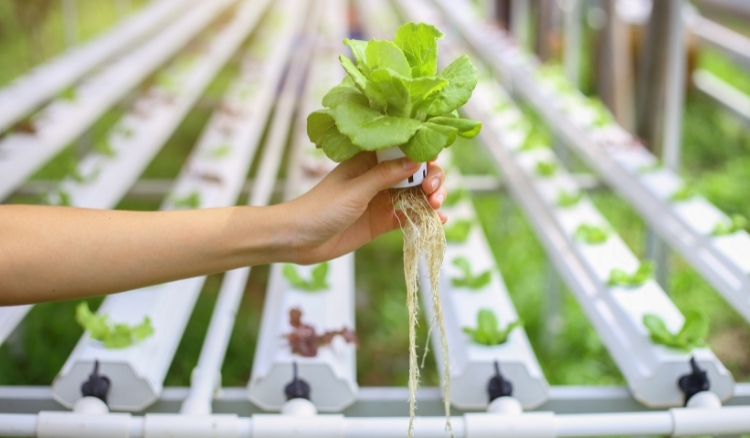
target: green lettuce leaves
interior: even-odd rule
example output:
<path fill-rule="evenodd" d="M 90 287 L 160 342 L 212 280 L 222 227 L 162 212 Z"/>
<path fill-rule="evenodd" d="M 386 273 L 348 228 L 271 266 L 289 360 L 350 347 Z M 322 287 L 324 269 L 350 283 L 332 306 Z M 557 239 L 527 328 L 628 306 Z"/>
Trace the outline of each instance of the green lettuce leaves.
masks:
<path fill-rule="evenodd" d="M 364 41 L 345 39 L 343 43 L 351 49 L 354 61 L 344 56 L 338 57 L 346 75 L 345 79 L 326 94 L 322 102 L 325 108 L 311 113 L 307 120 L 307 131 L 309 139 L 330 158 L 338 162 L 351 158 L 360 151 L 374 151 L 398 146 L 413 161 L 423 162 L 433 159 L 442 149 L 451 145 L 457 137 L 474 138 L 481 129 L 481 122 L 459 117 L 456 110 L 468 101 L 477 83 L 477 72 L 467 56 L 461 56 L 441 72 L 437 72 L 438 41 L 444 35 L 433 26 L 425 23 L 406 23 L 398 29 L 393 41 L 381 40 Z"/>
<path fill-rule="evenodd" d="M 105 348 L 112 349 L 119 349 L 128 347 L 134 343 L 145 339 L 153 335 L 154 331 L 150 318 L 146 317 L 141 323 L 132 327 L 126 324 L 112 324 L 107 315 L 98 315 L 90 311 L 88 304 L 84 301 L 79 304 L 76 308 L 76 320 L 84 329 L 88 331 L 91 338 L 102 342 Z"/>

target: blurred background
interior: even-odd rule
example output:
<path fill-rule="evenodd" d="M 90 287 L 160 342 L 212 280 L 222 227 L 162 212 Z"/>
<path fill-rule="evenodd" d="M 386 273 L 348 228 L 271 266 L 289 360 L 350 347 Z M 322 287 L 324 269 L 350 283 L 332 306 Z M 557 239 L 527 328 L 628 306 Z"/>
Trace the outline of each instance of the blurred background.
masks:
<path fill-rule="evenodd" d="M 564 0 L 532 0 L 524 3 L 528 14 L 520 16 L 517 1 L 505 0 L 475 1 L 475 7 L 499 27 L 509 30 L 544 62 L 559 66 L 586 95 L 599 97 L 619 123 L 660 156 L 664 150 L 666 89 L 675 76 L 669 70 L 668 31 L 675 14 L 697 15 L 737 34 L 750 38 L 750 2 L 739 0 L 664 1 Z M 495 258 L 550 385 L 623 385 L 625 381 L 574 298 L 563 288 L 557 307 L 549 306 L 547 289 L 562 286 L 524 214 L 498 182 L 473 192 L 473 198 Z M 681 31 L 686 62 L 679 113 L 680 142 L 675 169 L 701 194 L 727 214 L 750 215 L 750 108 L 743 115 L 728 109 L 723 97 L 700 85 L 695 77 L 718 79 L 736 93 L 750 96 L 750 60 L 695 35 L 688 24 Z M 148 4 L 149 0 L 0 0 L 0 88 L 64 52 L 93 39 Z M 356 251 L 357 330 L 362 347 L 357 351 L 358 382 L 364 386 L 405 386 L 408 375 L 407 348 L 407 316 L 401 272 L 401 236 L 393 232 Z M 83 332 L 74 319 L 75 301 L 36 305 L 0 349 L 0 385 L 49 385 Z M 708 344 L 739 382 L 750 382 L 750 325 L 678 254 L 667 252 L 663 281 L 671 299 L 683 313 L 695 308 L 708 312 L 711 324 Z M 146 188 L 163 186 L 176 177 L 221 96 L 238 71 L 237 54 L 219 72 L 116 209 L 157 210 L 166 192 Z M 137 96 L 159 79 L 156 71 L 130 93 L 98 117 L 89 129 L 33 174 L 31 178 L 1 202 L 6 203 L 43 203 L 44 195 L 72 173 L 79 158 L 106 139 L 109 131 L 130 107 Z M 244 386 L 249 378 L 268 274 L 266 266 L 252 270 L 221 374 L 224 386 Z M 570 156 L 571 170 L 588 177 L 588 192 L 598 207 L 639 258 L 647 257 L 647 226 L 631 206 L 606 187 L 584 164 Z M 165 386 L 188 386 L 223 276 L 215 275 L 207 280 L 166 379 Z M 457 146 L 473 152 L 456 154 L 461 169 L 466 175 L 499 176 L 485 152 L 475 141 L 464 140 Z M 538 135 L 551 140 L 551 133 L 531 107 L 522 106 Z M 434 362 L 430 358 L 423 373 L 423 385 L 439 384 Z M 33 111 L 3 134 L 32 129 Z M 356 10 L 352 7 L 350 24 L 355 35 L 362 35 Z M 564 24 L 573 13 L 580 25 L 571 33 Z M 566 53 L 566 39 L 578 43 L 574 53 Z M 74 88 L 61 92 L 59 99 L 70 98 Z M 426 324 L 422 321 L 420 337 L 424 340 Z M 251 179 L 257 170 L 254 165 L 247 178 Z M 101 300 L 89 300 L 93 309 Z M 283 186 L 283 169 L 278 186 Z"/>

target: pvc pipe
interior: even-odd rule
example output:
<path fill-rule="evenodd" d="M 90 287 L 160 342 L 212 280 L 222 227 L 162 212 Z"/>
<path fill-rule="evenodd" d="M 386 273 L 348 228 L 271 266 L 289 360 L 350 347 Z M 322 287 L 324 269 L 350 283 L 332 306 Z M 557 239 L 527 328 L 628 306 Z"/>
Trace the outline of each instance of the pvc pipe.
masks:
<path fill-rule="evenodd" d="M 73 407 L 73 412 L 81 414 L 105 414 L 109 413 L 109 409 L 106 403 L 98 398 L 90 396 L 86 396 L 78 400 Z"/>
<path fill-rule="evenodd" d="M 672 4 L 669 20 L 667 79 L 665 98 L 662 158 L 666 166 L 675 171 L 679 170 L 682 123 L 682 115 L 684 104 L 685 73 L 686 67 L 683 16 L 684 0 L 669 0 Z"/>
<path fill-rule="evenodd" d="M 714 393 L 709 391 L 703 391 L 694 395 L 689 399 L 686 407 L 691 408 L 698 408 L 719 409 L 722 407 L 722 403 L 718 396 Z"/>
<path fill-rule="evenodd" d="M 502 397 L 499 397 L 490 403 L 487 408 L 487 412 L 490 413 L 508 415 L 521 415 L 523 412 L 523 408 L 520 401 L 512 397 L 506 396 Z"/>
<path fill-rule="evenodd" d="M 145 437 L 154 438 L 178 436 L 189 438 L 213 437 L 279 438 L 294 436 L 313 438 L 402 438 L 408 424 L 407 417 L 356 418 L 332 415 L 297 416 L 292 420 L 289 415 L 260 414 L 247 418 L 240 418 L 236 415 L 203 415 L 187 416 L 176 414 L 148 414 L 144 417 L 133 417 L 129 414 L 90 415 L 67 412 L 42 412 L 37 415 L 21 414 L 0 414 L 0 435 L 14 437 L 124 437 Z M 470 413 L 451 419 L 455 438 L 526 438 L 640 435 L 659 435 L 682 436 L 743 434 L 750 432 L 750 405 L 715 409 L 675 408 L 668 411 L 652 412 L 558 415 L 551 412 L 537 412 L 509 415 Z M 422 438 L 445 438 L 445 419 L 441 417 L 418 417 L 415 421 L 415 436 Z"/>
<path fill-rule="evenodd" d="M 311 416 L 317 415 L 317 409 L 315 405 L 310 401 L 306 399 L 302 398 L 295 398 L 288 401 L 282 406 L 281 411 L 282 415 Z"/>
<path fill-rule="evenodd" d="M 404 188 L 418 186 L 420 185 L 426 176 L 427 172 L 427 167 L 426 163 L 422 163 L 419 169 L 410 177 L 392 186 L 392 188 Z M 406 156 L 399 147 L 392 147 L 390 148 L 376 151 L 377 161 L 379 162 L 398 159 Z"/>

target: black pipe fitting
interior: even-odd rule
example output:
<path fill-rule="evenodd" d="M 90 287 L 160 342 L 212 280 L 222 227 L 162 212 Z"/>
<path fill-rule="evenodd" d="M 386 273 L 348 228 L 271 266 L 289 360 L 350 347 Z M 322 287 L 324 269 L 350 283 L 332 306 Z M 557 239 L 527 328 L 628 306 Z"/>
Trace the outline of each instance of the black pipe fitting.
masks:
<path fill-rule="evenodd" d="M 108 377 L 99 374 L 99 361 L 96 359 L 93 370 L 89 377 L 88 381 L 84 382 L 81 387 L 81 392 L 84 397 L 94 397 L 99 399 L 106 404 L 107 402 L 107 397 L 111 382 Z"/>
<path fill-rule="evenodd" d="M 302 398 L 310 401 L 310 392 L 311 390 L 309 384 L 305 381 L 298 378 L 298 370 L 297 363 L 293 361 L 293 378 L 291 382 L 285 387 L 285 391 L 286 399 L 289 400 L 297 398 Z"/>
<path fill-rule="evenodd" d="M 489 395 L 489 401 L 491 402 L 500 397 L 511 396 L 513 391 L 513 387 L 511 382 L 503 378 L 502 374 L 500 372 L 499 365 L 497 361 L 494 362 L 495 374 L 489 381 L 487 387 L 487 391 Z"/>
<path fill-rule="evenodd" d="M 710 387 L 710 382 L 707 376 L 707 372 L 699 368 L 694 356 L 689 361 L 692 371 L 692 373 L 681 376 L 678 381 L 678 386 L 685 396 L 684 406 L 686 406 L 691 397 L 700 392 L 708 391 Z"/>

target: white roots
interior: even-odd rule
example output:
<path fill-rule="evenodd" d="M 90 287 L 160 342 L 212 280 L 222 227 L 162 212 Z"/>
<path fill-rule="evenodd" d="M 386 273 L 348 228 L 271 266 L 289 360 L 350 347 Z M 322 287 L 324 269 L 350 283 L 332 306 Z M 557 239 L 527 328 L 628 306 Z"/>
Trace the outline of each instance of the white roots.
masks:
<path fill-rule="evenodd" d="M 401 225 L 404 236 L 404 267 L 407 290 L 407 306 L 409 314 L 409 392 L 410 414 L 408 438 L 412 437 L 416 405 L 416 392 L 419 382 L 419 368 L 416 347 L 416 330 L 418 310 L 418 269 L 420 258 L 424 257 L 430 280 L 431 294 L 433 299 L 434 319 L 438 324 L 440 330 L 444 367 L 444 391 L 443 398 L 446 416 L 446 429 L 452 435 L 450 420 L 450 370 L 447 340 L 443 320 L 439 291 L 439 278 L 446 247 L 446 242 L 442 223 L 436 212 L 429 204 L 426 196 L 420 186 L 404 189 L 394 189 L 390 191 L 393 204 L 402 211 L 405 219 Z"/>

